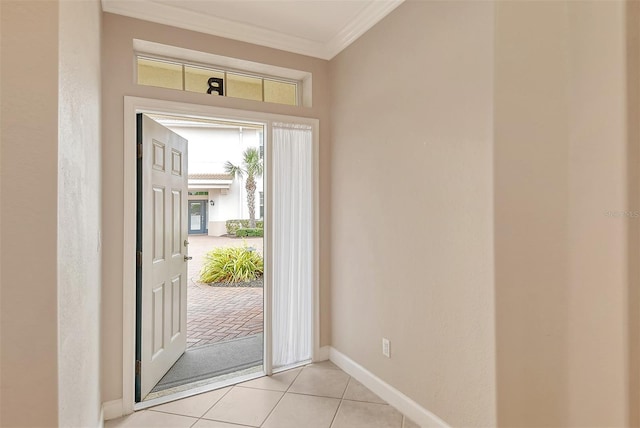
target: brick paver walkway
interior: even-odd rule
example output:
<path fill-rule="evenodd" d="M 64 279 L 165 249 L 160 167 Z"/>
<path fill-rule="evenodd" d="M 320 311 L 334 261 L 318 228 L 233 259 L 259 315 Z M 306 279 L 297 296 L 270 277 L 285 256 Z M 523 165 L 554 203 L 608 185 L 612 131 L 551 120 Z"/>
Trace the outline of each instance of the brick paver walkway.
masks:
<path fill-rule="evenodd" d="M 202 263 L 204 254 L 214 248 L 221 246 L 243 246 L 243 240 L 230 238 L 195 235 L 189 235 L 189 255 L 193 257 L 189 264 L 188 272 L 189 278 L 187 292 L 187 348 L 193 348 L 235 338 L 257 334 L 263 332 L 263 288 L 233 287 L 213 287 L 197 282 Z M 262 253 L 262 238 L 246 238 L 247 245 L 252 246 Z"/>

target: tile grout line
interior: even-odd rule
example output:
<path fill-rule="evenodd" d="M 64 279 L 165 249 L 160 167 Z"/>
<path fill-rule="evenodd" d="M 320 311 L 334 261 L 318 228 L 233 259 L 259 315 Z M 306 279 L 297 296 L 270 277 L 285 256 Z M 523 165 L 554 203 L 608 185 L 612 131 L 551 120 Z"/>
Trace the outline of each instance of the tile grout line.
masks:
<path fill-rule="evenodd" d="M 309 367 L 307 366 L 303 366 L 296 375 L 289 385 L 285 391 L 285 394 L 289 392 L 289 390 L 306 367 Z"/>
<path fill-rule="evenodd" d="M 286 394 L 286 392 L 281 395 L 281 396 L 273 407 L 269 412 L 267 415 L 259 425 L 259 427 L 262 427 L 264 424 L 269 418 L 279 404 L 282 400 Z"/>
<path fill-rule="evenodd" d="M 300 374 L 304 370 L 304 366 L 291 382 L 278 401 L 265 418 L 259 426 L 262 427 L 264 424 L 269 418 L 279 404 L 288 392 L 289 389 L 293 384 Z"/>
<path fill-rule="evenodd" d="M 323 395 L 307 393 L 299 392 L 286 392 L 289 394 L 307 396 L 312 397 L 323 398 L 336 399 L 340 401 L 342 400 L 342 398 L 333 396 Z"/>
<path fill-rule="evenodd" d="M 341 397 L 341 401 L 344 400 L 344 396 L 346 395 L 346 391 L 347 391 L 353 377 L 349 376 L 349 378 L 346 386 L 344 391 L 343 392 Z"/>
<path fill-rule="evenodd" d="M 331 428 L 333 427 L 338 413 L 342 405 L 343 400 L 340 400 L 339 404 L 334 414 L 331 422 L 329 428 Z"/>
<path fill-rule="evenodd" d="M 341 397 L 340 400 L 339 404 L 334 415 L 330 425 L 329 428 L 332 428 L 334 424 L 340 409 L 343 403 L 346 392 L 351 382 L 352 378 L 350 375 L 349 378 Z"/>
<path fill-rule="evenodd" d="M 235 385 L 234 385 L 230 387 L 229 386 L 227 391 L 209 407 L 201 416 L 197 418 L 196 422 L 193 424 L 197 423 L 204 418 L 205 415 L 232 390 Z"/>
<path fill-rule="evenodd" d="M 189 427 L 189 428 L 193 428 L 195 424 L 196 425 L 200 420 L 200 418 L 196 418 L 196 419 Z"/>
<path fill-rule="evenodd" d="M 346 394 L 347 389 L 351 382 L 354 378 L 350 375 L 349 380 L 349 381 L 341 399 L 340 406 L 341 407 L 343 402 L 346 400 L 347 401 L 351 401 L 364 403 L 371 404 L 385 405 L 394 409 L 400 413 L 402 417 L 400 421 L 400 427 L 398 428 L 404 428 L 404 424 L 405 416 L 403 413 L 401 413 L 387 402 L 383 403 L 369 402 L 371 401 L 352 399 L 345 399 L 344 397 Z"/>
<path fill-rule="evenodd" d="M 151 411 L 156 413 L 171 414 L 171 415 L 187 417 L 191 418 L 195 418 L 198 420 L 202 419 L 202 416 L 199 417 L 171 411 L 163 410 L 156 409 L 156 408 L 165 404 L 175 403 L 179 401 L 185 400 L 202 395 L 206 394 L 210 392 L 219 391 L 217 390 L 210 391 L 204 392 L 191 396 L 172 401 L 162 404 L 156 405 L 156 406 L 144 409 L 141 411 Z M 219 389 L 229 388 L 229 391 L 225 392 L 221 397 L 214 401 L 214 403 L 204 412 L 203 416 L 225 396 L 228 394 L 231 389 L 230 387 L 224 387 Z"/>

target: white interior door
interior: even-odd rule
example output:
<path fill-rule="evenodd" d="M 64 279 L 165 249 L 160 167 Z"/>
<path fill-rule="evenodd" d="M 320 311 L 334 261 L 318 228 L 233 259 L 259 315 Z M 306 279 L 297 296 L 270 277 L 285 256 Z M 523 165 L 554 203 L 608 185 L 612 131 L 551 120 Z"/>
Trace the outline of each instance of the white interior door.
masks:
<path fill-rule="evenodd" d="M 142 114 L 142 190 L 142 272 L 141 305 L 140 395 L 142 400 L 186 350 L 187 270 L 187 199 L 188 195 L 187 158 L 187 140 Z"/>

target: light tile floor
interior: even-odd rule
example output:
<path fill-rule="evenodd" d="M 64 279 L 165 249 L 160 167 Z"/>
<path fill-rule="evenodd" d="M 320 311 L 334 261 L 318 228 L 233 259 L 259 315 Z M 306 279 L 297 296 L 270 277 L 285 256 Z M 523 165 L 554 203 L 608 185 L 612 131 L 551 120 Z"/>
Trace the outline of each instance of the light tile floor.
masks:
<path fill-rule="evenodd" d="M 250 427 L 273 428 L 417 428 L 417 425 L 330 362 L 323 362 L 280 373 L 270 377 L 265 377 L 154 407 L 126 417 L 105 422 L 105 428 L 161 427 L 190 428 L 246 428 Z"/>

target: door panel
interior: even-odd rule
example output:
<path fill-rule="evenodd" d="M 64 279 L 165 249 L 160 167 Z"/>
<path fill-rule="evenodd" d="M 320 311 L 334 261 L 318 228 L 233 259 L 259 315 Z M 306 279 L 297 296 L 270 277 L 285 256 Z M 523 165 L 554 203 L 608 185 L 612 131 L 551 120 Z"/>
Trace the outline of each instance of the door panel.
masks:
<path fill-rule="evenodd" d="M 154 187 L 152 190 L 153 192 L 153 207 L 152 214 L 153 236 L 152 234 L 153 242 L 153 262 L 160 262 L 164 260 L 164 227 L 165 223 L 164 216 L 165 211 L 164 202 L 165 197 L 163 188 Z"/>
<path fill-rule="evenodd" d="M 138 400 L 143 399 L 186 350 L 186 281 L 187 269 L 185 241 L 187 237 L 187 201 L 184 196 L 187 192 L 187 140 L 142 114 L 138 121 L 139 141 L 142 145 L 141 204 L 142 213 L 141 224 L 142 275 L 140 297 L 139 358 L 141 362 L 140 366 Z"/>
<path fill-rule="evenodd" d="M 184 203 L 183 200 L 183 194 L 181 190 L 172 190 L 172 231 L 171 242 L 172 256 L 179 255 L 182 251 L 183 246 L 182 237 L 182 223 L 184 222 L 182 212 Z"/>

